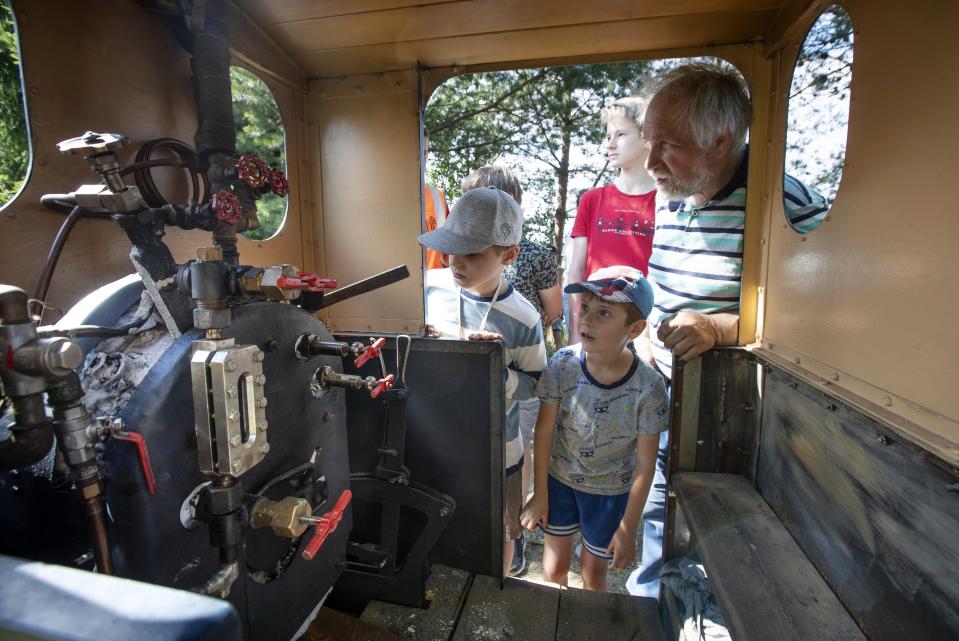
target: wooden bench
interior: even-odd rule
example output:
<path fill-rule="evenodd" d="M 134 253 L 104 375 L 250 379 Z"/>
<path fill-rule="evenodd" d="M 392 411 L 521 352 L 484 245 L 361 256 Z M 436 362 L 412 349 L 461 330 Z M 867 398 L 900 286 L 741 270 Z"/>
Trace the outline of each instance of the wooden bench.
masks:
<path fill-rule="evenodd" d="M 734 641 L 744 641 L 776 639 L 780 641 L 862 641 L 866 638 L 822 577 L 763 499 L 744 476 L 715 473 L 682 472 L 672 475 L 671 485 L 676 495 L 680 512 L 689 530 L 691 549 L 704 564 L 710 584 Z"/>
<path fill-rule="evenodd" d="M 514 639 L 526 641 L 665 641 L 656 601 L 627 595 L 589 592 L 577 589 L 560 589 L 519 579 L 507 578 L 501 586 L 500 579 L 435 565 L 426 588 L 431 607 L 423 609 L 373 602 L 363 611 L 360 621 L 414 641 L 496 641 Z"/>

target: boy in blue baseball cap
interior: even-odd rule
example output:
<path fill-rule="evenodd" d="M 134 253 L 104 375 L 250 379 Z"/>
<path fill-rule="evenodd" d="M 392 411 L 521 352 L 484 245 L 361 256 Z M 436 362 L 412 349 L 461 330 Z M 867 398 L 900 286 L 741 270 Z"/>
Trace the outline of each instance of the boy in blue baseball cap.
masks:
<path fill-rule="evenodd" d="M 643 331 L 654 300 L 651 287 L 640 271 L 627 267 L 609 267 L 592 274 L 587 282 L 569 284 L 564 291 L 579 294 L 579 343 L 556 351 L 536 386 L 541 405 L 534 433 L 534 493 L 522 512 L 522 524 L 529 529 L 540 527 L 545 533 L 544 578 L 566 586 L 573 550 L 573 534 L 580 530 L 583 542 L 579 563 L 585 588 L 605 592 L 608 566 L 623 570 L 635 562 L 635 538 L 654 473 L 660 433 L 668 428 L 668 400 L 662 376 L 636 355 L 628 346 Z"/>

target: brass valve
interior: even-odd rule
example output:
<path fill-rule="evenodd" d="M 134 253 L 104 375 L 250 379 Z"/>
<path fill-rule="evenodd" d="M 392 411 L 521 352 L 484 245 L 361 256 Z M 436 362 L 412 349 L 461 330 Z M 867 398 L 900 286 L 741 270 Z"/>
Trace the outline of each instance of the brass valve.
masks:
<path fill-rule="evenodd" d="M 262 498 L 258 499 L 253 506 L 251 518 L 251 524 L 252 528 L 270 527 L 276 535 L 286 538 L 294 538 L 303 534 L 312 523 L 304 518 L 312 516 L 312 508 L 309 502 L 305 499 L 293 497 L 286 497 L 279 501 Z"/>

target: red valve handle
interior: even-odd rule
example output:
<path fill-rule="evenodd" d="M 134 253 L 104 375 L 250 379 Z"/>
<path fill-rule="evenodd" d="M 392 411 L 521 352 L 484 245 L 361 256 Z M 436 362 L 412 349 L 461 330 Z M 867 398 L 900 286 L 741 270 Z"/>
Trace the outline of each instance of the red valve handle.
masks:
<path fill-rule="evenodd" d="M 377 386 L 372 389 L 370 394 L 371 398 L 376 398 L 383 392 L 392 389 L 395 378 L 394 374 L 390 374 L 380 380 Z"/>
<path fill-rule="evenodd" d="M 221 188 L 211 197 L 211 206 L 218 220 L 225 222 L 232 225 L 240 221 L 241 210 L 237 196 L 225 188 Z"/>
<path fill-rule="evenodd" d="M 338 287 L 335 279 L 321 278 L 315 274 L 308 272 L 298 272 L 297 277 L 292 277 L 280 276 L 277 280 L 277 286 L 283 289 L 301 289 L 310 292 L 317 292 Z"/>
<path fill-rule="evenodd" d="M 237 176 L 252 189 L 258 189 L 264 186 L 270 178 L 270 172 L 268 166 L 255 154 L 242 154 L 236 162 Z"/>
<path fill-rule="evenodd" d="M 111 434 L 116 439 L 133 443 L 136 447 L 138 452 L 138 456 L 146 483 L 149 494 L 156 495 L 156 487 L 155 480 L 146 443 L 142 434 L 134 432 L 116 431 Z"/>
<path fill-rule="evenodd" d="M 354 364 L 355 368 L 360 368 L 373 358 L 380 356 L 382 347 L 385 345 L 385 338 L 380 337 L 370 345 L 365 347 L 364 351 L 355 359 Z"/>
<path fill-rule="evenodd" d="M 284 172 L 278 169 L 270 169 L 268 180 L 273 193 L 280 197 L 286 197 L 289 193 L 289 187 L 287 179 L 285 176 Z"/>
<path fill-rule="evenodd" d="M 314 536 L 312 537 L 302 553 L 303 558 L 307 560 L 312 560 L 329 535 L 335 530 L 342 519 L 343 513 L 350 502 L 352 497 L 352 491 L 348 489 L 343 491 L 333 508 L 322 516 L 317 523 Z"/>

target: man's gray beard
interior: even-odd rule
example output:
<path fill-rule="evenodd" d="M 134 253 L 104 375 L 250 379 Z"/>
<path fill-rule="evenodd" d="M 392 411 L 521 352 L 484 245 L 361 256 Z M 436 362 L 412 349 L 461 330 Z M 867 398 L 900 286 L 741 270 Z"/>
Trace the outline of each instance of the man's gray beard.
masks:
<path fill-rule="evenodd" d="M 669 190 L 660 190 L 660 194 L 670 201 L 684 200 L 696 194 L 705 194 L 706 189 L 715 179 L 719 172 L 707 172 L 699 179 L 693 183 L 678 183 L 673 176 L 668 179 L 672 184 Z"/>

